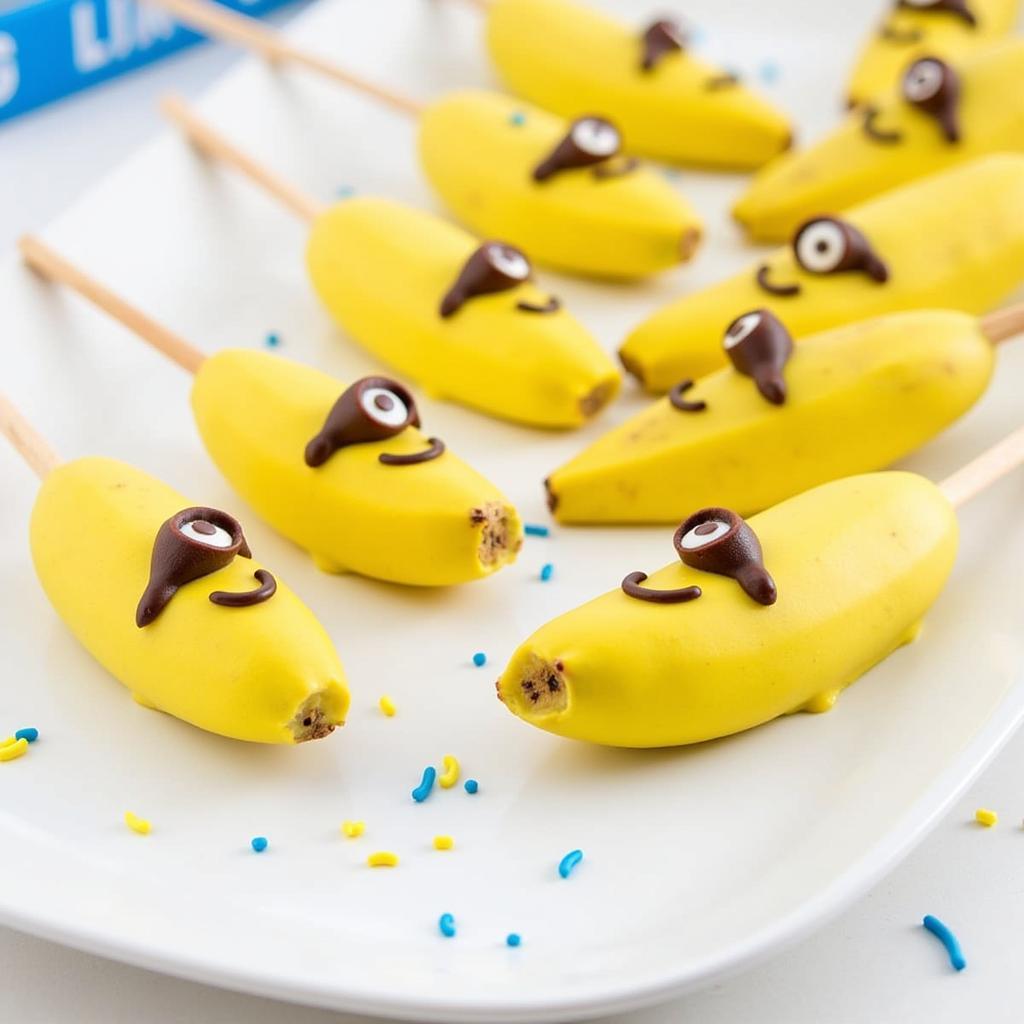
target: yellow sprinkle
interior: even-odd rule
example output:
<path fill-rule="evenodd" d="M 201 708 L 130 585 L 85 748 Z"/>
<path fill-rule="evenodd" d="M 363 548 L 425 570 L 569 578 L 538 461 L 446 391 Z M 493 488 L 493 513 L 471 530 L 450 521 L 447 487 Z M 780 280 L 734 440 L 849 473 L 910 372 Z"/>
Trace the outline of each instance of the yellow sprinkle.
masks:
<path fill-rule="evenodd" d="M 978 823 L 986 827 L 991 827 L 996 825 L 998 821 L 998 816 L 996 812 L 983 808 L 979 808 L 975 814 L 975 818 Z"/>
<path fill-rule="evenodd" d="M 368 866 L 373 867 L 393 867 L 398 865 L 399 859 L 395 853 L 387 851 L 378 851 L 369 855 L 367 862 Z"/>
<path fill-rule="evenodd" d="M 458 780 L 460 775 L 460 764 L 456 757 L 452 755 L 445 755 L 443 759 L 443 772 L 437 779 L 439 785 L 443 788 L 450 788 L 454 786 Z"/>
<path fill-rule="evenodd" d="M 396 713 L 396 707 L 390 697 L 386 695 L 382 695 L 379 700 L 379 706 L 384 715 L 388 717 L 393 717 Z"/>
<path fill-rule="evenodd" d="M 0 744 L 0 761 L 12 761 L 22 756 L 26 751 L 28 747 L 28 742 L 24 738 L 16 740 L 11 736 Z"/>
<path fill-rule="evenodd" d="M 452 849 L 454 845 L 454 841 L 452 837 L 448 835 L 436 835 L 433 840 L 433 845 L 436 850 L 448 850 Z"/>
<path fill-rule="evenodd" d="M 344 835 L 349 838 L 355 838 L 363 834 L 365 830 L 365 822 L 359 821 L 346 820 L 342 823 L 341 830 Z"/>
<path fill-rule="evenodd" d="M 151 829 L 150 821 L 140 818 L 130 811 L 127 811 L 124 816 L 125 824 L 133 831 L 141 835 L 146 835 L 150 833 Z"/>

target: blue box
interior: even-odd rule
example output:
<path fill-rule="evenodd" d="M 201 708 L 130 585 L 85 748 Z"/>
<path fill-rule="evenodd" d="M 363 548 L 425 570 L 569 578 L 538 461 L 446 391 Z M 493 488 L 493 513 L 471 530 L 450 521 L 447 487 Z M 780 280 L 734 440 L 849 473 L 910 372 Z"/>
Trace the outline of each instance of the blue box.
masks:
<path fill-rule="evenodd" d="M 171 15 L 157 7 L 132 0 L 45 0 L 10 9 L 0 0 L 0 122 L 154 61 L 203 39 L 201 35 L 176 23 Z M 219 0 L 224 6 L 258 16 L 285 4 L 289 0 Z"/>

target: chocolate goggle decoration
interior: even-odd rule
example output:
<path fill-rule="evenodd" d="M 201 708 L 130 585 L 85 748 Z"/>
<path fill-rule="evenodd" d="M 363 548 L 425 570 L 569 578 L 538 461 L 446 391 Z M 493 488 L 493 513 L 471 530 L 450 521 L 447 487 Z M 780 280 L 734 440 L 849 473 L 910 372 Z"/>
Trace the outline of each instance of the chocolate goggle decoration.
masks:
<path fill-rule="evenodd" d="M 686 37 L 682 29 L 674 20 L 663 19 L 654 22 L 645 30 L 641 38 L 642 48 L 641 69 L 647 72 L 652 71 L 661 60 L 670 53 L 682 51 L 686 45 Z"/>
<path fill-rule="evenodd" d="M 896 8 L 929 12 L 941 12 L 953 14 L 973 28 L 977 26 L 977 20 L 976 16 L 968 5 L 967 0 L 897 0 Z"/>
<path fill-rule="evenodd" d="M 698 511 L 686 519 L 675 532 L 673 539 L 674 547 L 684 564 L 702 571 L 730 577 L 736 580 L 748 596 L 762 605 L 773 605 L 777 599 L 777 590 L 774 581 L 764 566 L 761 546 L 754 532 L 742 518 L 730 510 L 718 507 L 712 507 Z"/>
<path fill-rule="evenodd" d="M 743 315 L 734 320 L 725 333 L 723 346 L 733 365 L 738 372 L 753 379 L 761 395 L 770 403 L 780 405 L 785 402 L 787 391 L 783 371 L 793 351 L 793 342 L 788 330 L 769 310 L 760 309 Z"/>
<path fill-rule="evenodd" d="M 236 556 L 252 558 L 239 522 L 226 513 L 209 507 L 189 507 L 178 512 L 160 526 L 154 542 L 148 583 L 136 609 L 136 624 L 140 629 L 149 625 L 159 616 L 181 586 L 228 566 Z"/>
<path fill-rule="evenodd" d="M 924 57 L 911 64 L 903 78 L 902 91 L 906 101 L 932 117 L 938 122 L 947 141 L 952 144 L 959 142 L 961 136 L 959 122 L 959 105 L 961 86 L 958 74 L 949 64 L 935 57 Z"/>
<path fill-rule="evenodd" d="M 828 217 L 818 217 L 805 222 L 797 231 L 793 241 L 793 251 L 798 264 L 807 272 L 820 275 L 855 271 L 864 272 L 876 282 L 883 283 L 889 279 L 889 269 L 873 250 L 865 236 L 853 225 L 840 219 Z"/>
<path fill-rule="evenodd" d="M 305 463 L 314 468 L 323 465 L 337 450 L 349 446 L 385 440 L 400 433 L 410 426 L 420 427 L 419 413 L 411 393 L 401 384 L 386 377 L 367 377 L 356 381 L 343 392 L 330 411 L 321 430 L 305 447 Z"/>
<path fill-rule="evenodd" d="M 588 115 L 572 122 L 567 133 L 554 148 L 533 170 L 533 179 L 538 182 L 543 182 L 563 171 L 600 165 L 618 154 L 621 148 L 621 136 L 617 128 L 609 121 L 600 117 Z"/>
<path fill-rule="evenodd" d="M 478 296 L 498 293 L 516 288 L 532 277 L 532 267 L 526 255 L 519 249 L 504 242 L 488 240 L 473 251 L 461 268 L 455 282 L 443 298 L 440 307 L 440 315 L 444 318 L 452 317 L 468 300 Z"/>

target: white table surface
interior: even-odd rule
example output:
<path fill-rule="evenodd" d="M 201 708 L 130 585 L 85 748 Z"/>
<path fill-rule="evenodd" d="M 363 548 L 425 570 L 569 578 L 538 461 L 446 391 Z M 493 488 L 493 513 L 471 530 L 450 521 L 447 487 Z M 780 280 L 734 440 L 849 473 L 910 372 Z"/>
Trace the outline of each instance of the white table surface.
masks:
<path fill-rule="evenodd" d="M 668 1024 L 738 1022 L 809 1024 L 1020 1020 L 1024 983 L 1019 954 L 1024 945 L 1019 925 L 1024 904 L 1024 734 L 1019 734 L 924 843 L 889 878 L 816 936 L 760 967 L 675 1003 L 612 1019 L 620 1024 Z M 0 129 L 0 248 L 8 249 L 21 231 L 42 226 L 161 127 L 153 112 L 155 99 L 171 86 L 188 97 L 198 94 L 238 57 L 227 48 L 205 46 Z M 149 973 L 0 928 L 0 990 L 5 1018 L 21 1022 L 96 1024 L 245 1021 L 251 1024 L 284 1020 L 298 1024 L 357 1024 L 365 1020 L 231 993 Z M 919 927 L 922 914 L 933 913 L 955 927 L 970 965 L 959 975 L 950 969 L 941 946 Z M 996 829 L 982 829 L 972 819 L 979 805 L 996 809 L 1002 817 Z"/>

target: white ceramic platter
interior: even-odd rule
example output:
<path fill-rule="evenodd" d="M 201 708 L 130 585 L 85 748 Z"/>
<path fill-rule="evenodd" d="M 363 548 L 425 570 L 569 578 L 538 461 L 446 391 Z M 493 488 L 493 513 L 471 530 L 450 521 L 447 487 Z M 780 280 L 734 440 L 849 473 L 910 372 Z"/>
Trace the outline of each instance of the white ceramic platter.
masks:
<path fill-rule="evenodd" d="M 816 926 L 876 880 L 912 846 L 1016 726 L 1023 708 L 1020 565 L 1024 563 L 1024 475 L 1009 479 L 964 512 L 962 558 L 919 643 L 898 653 L 850 690 L 831 715 L 792 717 L 747 735 L 686 750 L 641 753 L 590 749 L 537 733 L 507 714 L 494 698 L 493 680 L 516 643 L 547 618 L 617 584 L 626 572 L 671 560 L 670 530 L 556 530 L 549 539 L 530 538 L 517 565 L 485 583 L 447 592 L 419 592 L 318 573 L 304 556 L 267 530 L 217 477 L 190 424 L 187 377 L 78 299 L 40 284 L 11 258 L 0 267 L 2 385 L 65 455 L 108 453 L 156 473 L 196 499 L 237 512 L 256 551 L 308 600 L 338 643 L 355 695 L 349 726 L 326 742 L 273 750 L 221 740 L 139 707 L 74 643 L 41 594 L 27 554 L 26 527 L 36 482 L 14 454 L 0 445 L 0 666 L 0 731 L 35 724 L 43 735 L 28 757 L 0 767 L 0 921 L 118 959 L 226 986 L 314 1004 L 426 1020 L 567 1020 L 652 1002 L 768 955 Z M 378 368 L 326 320 L 302 275 L 303 226 L 231 174 L 208 167 L 170 133 L 130 161 L 44 232 L 52 242 L 201 347 L 255 346 L 276 330 L 284 353 L 349 378 Z M 328 199 L 343 185 L 432 204 L 416 170 L 413 129 L 399 117 L 304 76 L 244 63 L 209 96 L 204 113 L 283 173 Z M 782 74 L 771 90 L 812 135 L 828 125 L 853 46 L 876 12 L 858 6 L 705 2 L 687 5 L 711 53 L 749 73 L 772 61 Z M 487 79 L 475 13 L 457 2 L 333 0 L 307 13 L 293 27 L 295 35 L 420 96 Z M 643 287 L 602 287 L 543 276 L 609 346 L 657 304 L 750 261 L 724 212 L 742 180 L 685 173 L 677 179 L 706 212 L 712 239 L 696 264 Z M 610 421 L 633 412 L 645 400 L 631 391 L 606 421 L 574 436 L 531 433 L 423 399 L 424 422 L 502 485 L 530 521 L 546 521 L 539 480 Z M 910 464 L 937 479 L 1020 423 L 1024 351 L 1008 346 L 993 389 L 977 409 Z M 438 791 L 422 806 L 409 799 L 424 766 L 454 752 L 481 791 Z M 402 855 L 397 870 L 368 870 L 365 854 L 384 847 Z M 562 854 L 580 846 L 587 858 L 567 882 L 555 871 Z M 142 839 L 120 822 L 127 808 L 153 820 L 153 834 Z M 365 818 L 367 835 L 351 842 L 337 832 L 343 818 Z M 459 936 L 442 940 L 436 922 L 444 911 L 456 915 Z M 267 835 L 271 849 L 257 857 L 247 846 L 252 835 Z M 375 703 L 388 692 L 400 711 L 386 720 Z M 433 851 L 432 836 L 453 834 L 454 851 Z M 556 565 L 552 582 L 537 580 L 541 564 Z M 510 931 L 524 936 L 519 950 L 504 945 Z M 476 650 L 490 657 L 482 670 L 470 664 Z"/>

